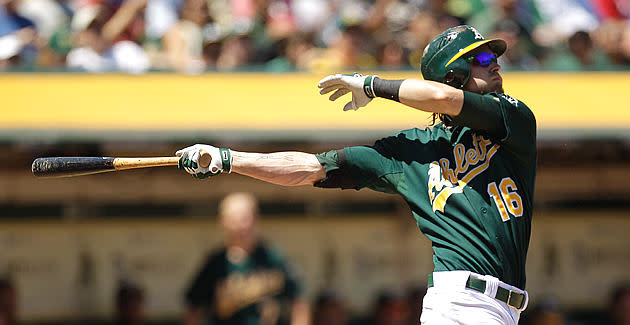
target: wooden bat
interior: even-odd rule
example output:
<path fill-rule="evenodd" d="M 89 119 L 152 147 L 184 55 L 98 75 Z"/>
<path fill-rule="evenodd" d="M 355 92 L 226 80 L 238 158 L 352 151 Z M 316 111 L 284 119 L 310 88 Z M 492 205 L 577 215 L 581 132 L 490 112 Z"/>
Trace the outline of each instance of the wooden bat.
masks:
<path fill-rule="evenodd" d="M 54 178 L 59 177 L 69 177 L 87 175 L 115 171 L 142 168 L 165 166 L 177 166 L 180 157 L 146 157 L 130 158 L 108 157 L 45 157 L 35 159 L 32 164 L 32 171 L 35 176 L 40 177 Z M 201 167 L 208 167 L 212 159 L 211 155 L 207 152 L 202 152 L 198 160 Z"/>

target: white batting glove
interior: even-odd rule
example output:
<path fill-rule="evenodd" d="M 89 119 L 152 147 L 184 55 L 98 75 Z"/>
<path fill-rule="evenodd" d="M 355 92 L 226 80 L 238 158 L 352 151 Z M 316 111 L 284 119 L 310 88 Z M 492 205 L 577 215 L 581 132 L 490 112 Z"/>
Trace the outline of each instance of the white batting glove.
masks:
<path fill-rule="evenodd" d="M 329 98 L 332 102 L 351 91 L 352 93 L 352 100 L 345 105 L 343 110 L 347 111 L 351 109 L 356 110 L 361 107 L 365 106 L 375 97 L 372 88 L 373 79 L 377 76 L 373 75 L 364 76 L 355 72 L 355 74 L 337 74 L 328 76 L 319 81 L 318 86 L 320 89 L 320 94 L 326 94 L 334 90 L 336 90 Z"/>
<path fill-rule="evenodd" d="M 179 161 L 178 168 L 182 169 L 196 178 L 201 179 L 216 175 L 223 172 L 231 173 L 231 154 L 229 149 L 219 148 L 213 146 L 201 144 L 196 144 L 177 151 L 175 155 L 180 157 Z M 211 158 L 210 164 L 206 167 L 202 167 L 199 160 L 204 152 L 210 154 Z"/>

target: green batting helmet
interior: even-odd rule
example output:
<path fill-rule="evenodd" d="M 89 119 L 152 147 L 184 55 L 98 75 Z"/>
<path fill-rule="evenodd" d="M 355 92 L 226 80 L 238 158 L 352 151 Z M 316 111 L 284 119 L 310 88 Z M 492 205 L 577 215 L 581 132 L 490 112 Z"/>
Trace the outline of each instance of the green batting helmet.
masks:
<path fill-rule="evenodd" d="M 453 27 L 443 32 L 434 39 L 430 43 L 424 50 L 421 61 L 421 71 L 424 79 L 435 81 L 447 84 L 457 88 L 463 88 L 470 76 L 470 68 L 468 64 L 464 59 L 465 54 L 485 44 L 487 44 L 494 53 L 498 57 L 504 53 L 507 47 L 506 42 L 500 39 L 491 39 L 487 40 L 473 27 L 466 25 Z"/>

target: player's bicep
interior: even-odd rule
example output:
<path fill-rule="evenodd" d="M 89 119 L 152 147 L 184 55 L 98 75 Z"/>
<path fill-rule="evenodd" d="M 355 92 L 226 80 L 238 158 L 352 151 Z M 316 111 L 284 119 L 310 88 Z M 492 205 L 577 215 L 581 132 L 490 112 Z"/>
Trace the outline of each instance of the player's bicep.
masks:
<path fill-rule="evenodd" d="M 504 137 L 501 139 L 501 143 L 513 152 L 517 153 L 522 158 L 529 157 L 536 154 L 536 120 L 532 111 L 523 103 L 502 93 L 500 97 L 502 104 L 502 113 L 504 117 L 505 128 L 506 132 Z"/>
<path fill-rule="evenodd" d="M 511 149 L 518 150 L 525 148 L 529 148 L 535 145 L 536 122 L 533 114 L 529 108 L 523 103 L 505 94 L 493 95 L 481 95 L 469 92 L 465 92 L 464 99 L 464 105 L 459 115 L 451 118 L 450 123 L 454 125 L 466 126 L 475 130 L 484 131 Z"/>
<path fill-rule="evenodd" d="M 460 112 L 457 116 L 451 116 L 448 122 L 451 125 L 465 126 L 477 130 L 482 130 L 496 138 L 500 139 L 504 137 L 506 132 L 503 113 L 501 107 L 501 101 L 496 97 L 487 95 L 485 96 L 470 92 L 464 90 L 464 100 L 462 108 Z"/>
<path fill-rule="evenodd" d="M 340 149 L 338 150 L 333 150 L 328 152 L 317 154 L 316 156 L 326 173 L 326 176 L 322 179 L 314 183 L 314 187 L 329 188 L 356 189 L 356 185 L 348 167 L 346 161 L 346 157 L 344 149 Z"/>
<path fill-rule="evenodd" d="M 387 182 L 384 176 L 390 174 L 396 167 L 392 157 L 385 151 L 389 150 L 388 146 L 383 143 L 387 139 L 383 139 L 376 142 L 374 146 L 364 146 L 350 147 L 317 155 L 318 159 L 326 171 L 326 178 L 314 184 L 317 187 L 352 189 L 358 190 L 365 187 L 369 187 L 375 190 L 385 192 L 396 192 Z"/>

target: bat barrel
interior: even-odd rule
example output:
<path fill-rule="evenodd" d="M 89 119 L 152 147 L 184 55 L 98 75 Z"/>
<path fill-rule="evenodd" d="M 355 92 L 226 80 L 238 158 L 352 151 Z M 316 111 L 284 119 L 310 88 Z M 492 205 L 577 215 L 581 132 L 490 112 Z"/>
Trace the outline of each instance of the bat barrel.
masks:
<path fill-rule="evenodd" d="M 33 161 L 32 166 L 32 171 L 35 176 L 42 177 L 65 177 L 101 173 L 115 170 L 114 163 L 115 158 L 109 157 L 47 157 L 45 158 L 38 158 Z"/>

